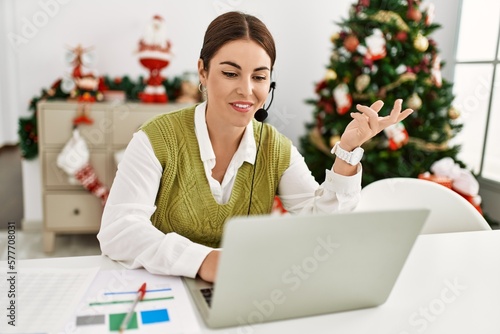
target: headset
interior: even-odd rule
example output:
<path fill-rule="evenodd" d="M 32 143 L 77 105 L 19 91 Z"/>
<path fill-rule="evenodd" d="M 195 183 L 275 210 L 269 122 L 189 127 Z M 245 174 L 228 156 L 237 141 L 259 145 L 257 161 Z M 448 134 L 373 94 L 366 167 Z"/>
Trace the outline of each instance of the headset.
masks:
<path fill-rule="evenodd" d="M 262 108 L 258 109 L 254 115 L 254 118 L 258 121 L 262 123 L 268 116 L 268 111 L 272 103 L 274 96 L 274 91 L 276 87 L 276 83 L 273 81 L 270 85 L 269 92 L 271 92 L 271 98 L 267 108 Z M 260 129 L 259 140 L 256 152 L 254 165 L 253 166 L 253 173 L 252 177 L 250 197 L 247 215 L 248 216 L 250 215 L 251 203 L 252 205 L 254 179 L 255 175 L 256 167 L 257 163 L 258 155 L 260 149 L 262 134 L 263 124 L 261 124 Z"/>
<path fill-rule="evenodd" d="M 268 117 L 268 113 L 267 111 L 270 107 L 272 103 L 274 96 L 274 89 L 276 88 L 276 84 L 273 80 L 273 82 L 271 82 L 269 92 L 271 92 L 271 99 L 269 104 L 267 108 L 262 108 L 258 109 L 254 115 L 254 117 L 257 121 L 262 122 Z"/>

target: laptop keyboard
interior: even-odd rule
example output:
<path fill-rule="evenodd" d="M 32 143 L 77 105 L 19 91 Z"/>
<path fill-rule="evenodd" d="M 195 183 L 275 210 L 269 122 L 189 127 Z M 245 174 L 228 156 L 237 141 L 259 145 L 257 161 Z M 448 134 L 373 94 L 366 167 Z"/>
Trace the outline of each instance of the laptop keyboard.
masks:
<path fill-rule="evenodd" d="M 204 288 L 200 290 L 203 296 L 209 307 L 211 307 L 211 304 L 213 292 L 213 288 Z"/>

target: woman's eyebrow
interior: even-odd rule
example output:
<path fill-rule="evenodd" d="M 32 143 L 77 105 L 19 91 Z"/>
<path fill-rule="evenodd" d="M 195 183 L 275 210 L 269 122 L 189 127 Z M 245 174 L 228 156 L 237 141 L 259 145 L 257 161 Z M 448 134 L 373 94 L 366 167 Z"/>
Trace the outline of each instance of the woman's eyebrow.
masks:
<path fill-rule="evenodd" d="M 232 66 L 240 70 L 241 70 L 241 66 L 231 61 L 224 61 L 219 64 L 222 65 L 224 64 Z M 254 71 L 268 70 L 269 72 L 269 68 L 265 66 L 260 66 L 262 67 L 255 68 Z"/>

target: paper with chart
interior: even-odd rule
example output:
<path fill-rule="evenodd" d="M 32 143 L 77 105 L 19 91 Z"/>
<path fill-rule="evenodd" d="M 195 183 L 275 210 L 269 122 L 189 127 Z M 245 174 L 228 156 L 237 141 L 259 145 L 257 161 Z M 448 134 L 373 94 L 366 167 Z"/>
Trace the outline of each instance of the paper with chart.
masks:
<path fill-rule="evenodd" d="M 126 332 L 135 333 L 199 333 L 200 329 L 193 308 L 190 303 L 184 286 L 180 277 L 149 274 L 144 268 L 134 270 L 106 270 L 99 272 L 77 309 L 71 321 L 71 325 L 77 330 L 73 332 L 80 334 L 116 333 L 126 314 L 130 309 L 138 290 L 143 283 L 147 284 L 145 297 L 137 305 Z"/>
<path fill-rule="evenodd" d="M 5 321 L 0 321 L 0 333 L 58 333 L 61 328 L 77 306 L 99 270 L 99 266 L 94 268 L 76 269 L 42 268 L 21 268 L 16 272 L 17 282 L 16 291 L 15 327 L 10 325 Z M 0 274 L 1 282 L 7 282 L 7 276 Z M 0 305 L 4 308 L 3 301 Z"/>

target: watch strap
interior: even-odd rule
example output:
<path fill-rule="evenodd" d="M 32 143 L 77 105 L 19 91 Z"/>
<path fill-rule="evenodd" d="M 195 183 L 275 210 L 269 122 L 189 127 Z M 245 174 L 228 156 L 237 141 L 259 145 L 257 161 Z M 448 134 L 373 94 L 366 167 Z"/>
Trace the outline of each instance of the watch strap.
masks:
<path fill-rule="evenodd" d="M 336 155 L 337 157 L 346 162 L 352 165 L 354 165 L 358 164 L 361 158 L 357 159 L 354 159 L 357 161 L 353 161 L 353 156 L 355 151 L 361 151 L 361 157 L 363 153 L 363 149 L 359 147 L 352 151 L 351 152 L 347 151 L 340 147 L 340 142 L 337 142 L 334 146 L 331 151 L 331 153 Z"/>

